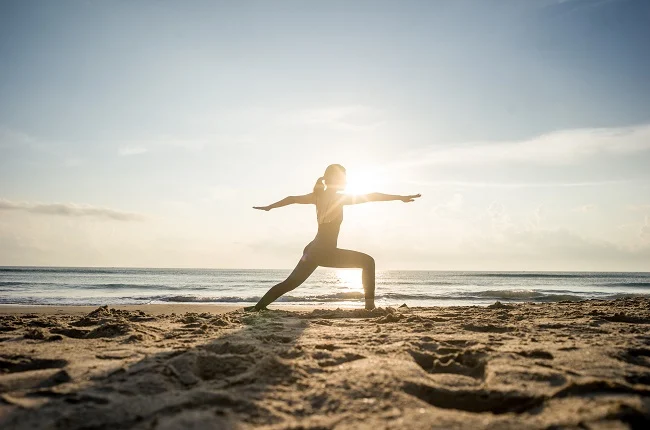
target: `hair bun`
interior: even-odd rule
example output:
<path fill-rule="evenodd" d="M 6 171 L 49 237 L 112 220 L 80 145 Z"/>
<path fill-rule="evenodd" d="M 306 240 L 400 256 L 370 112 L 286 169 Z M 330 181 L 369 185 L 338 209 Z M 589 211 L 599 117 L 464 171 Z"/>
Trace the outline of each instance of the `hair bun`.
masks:
<path fill-rule="evenodd" d="M 314 192 L 320 192 L 324 190 L 325 188 L 324 177 L 319 177 L 316 182 L 313 189 Z"/>

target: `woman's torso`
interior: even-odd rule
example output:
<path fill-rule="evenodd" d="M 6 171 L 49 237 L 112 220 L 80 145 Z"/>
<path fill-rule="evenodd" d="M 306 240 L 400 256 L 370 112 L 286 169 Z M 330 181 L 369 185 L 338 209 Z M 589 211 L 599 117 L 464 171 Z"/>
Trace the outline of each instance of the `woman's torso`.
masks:
<path fill-rule="evenodd" d="M 341 195 L 335 192 L 328 192 L 327 190 L 318 194 L 316 198 L 316 207 L 318 226 L 318 232 L 315 239 L 312 243 L 320 247 L 329 248 L 336 248 L 341 224 L 343 220 L 343 208 Z"/>

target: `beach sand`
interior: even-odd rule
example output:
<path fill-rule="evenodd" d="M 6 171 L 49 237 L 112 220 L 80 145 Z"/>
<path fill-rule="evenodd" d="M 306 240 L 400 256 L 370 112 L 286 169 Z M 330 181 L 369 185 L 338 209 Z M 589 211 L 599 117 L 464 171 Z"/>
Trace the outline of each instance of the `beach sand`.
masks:
<path fill-rule="evenodd" d="M 234 307 L 170 305 L 108 308 L 62 307 L 0 307 L 0 429 L 211 429 L 234 428 L 312 429 L 427 429 L 431 428 L 510 429 L 599 429 L 650 428 L 650 299 L 623 299 L 619 300 L 505 305 L 498 303 L 489 307 L 389 308 L 374 311 L 288 308 L 247 314 Z"/>

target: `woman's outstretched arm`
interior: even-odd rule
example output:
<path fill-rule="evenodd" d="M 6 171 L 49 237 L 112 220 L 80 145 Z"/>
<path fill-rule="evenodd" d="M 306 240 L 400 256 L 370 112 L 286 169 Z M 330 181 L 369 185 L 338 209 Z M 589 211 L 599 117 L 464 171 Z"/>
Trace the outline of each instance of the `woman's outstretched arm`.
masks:
<path fill-rule="evenodd" d="M 289 196 L 270 205 L 266 206 L 257 207 L 253 207 L 254 209 L 261 210 L 269 211 L 269 210 L 294 204 L 311 204 L 315 203 L 314 193 L 309 194 L 296 196 Z"/>
<path fill-rule="evenodd" d="M 349 205 L 369 202 L 390 201 L 396 201 L 398 200 L 406 203 L 413 202 L 417 198 L 421 197 L 421 194 L 409 195 L 395 195 L 379 193 L 367 193 L 369 194 L 351 195 L 345 195 L 343 200 L 343 204 Z"/>

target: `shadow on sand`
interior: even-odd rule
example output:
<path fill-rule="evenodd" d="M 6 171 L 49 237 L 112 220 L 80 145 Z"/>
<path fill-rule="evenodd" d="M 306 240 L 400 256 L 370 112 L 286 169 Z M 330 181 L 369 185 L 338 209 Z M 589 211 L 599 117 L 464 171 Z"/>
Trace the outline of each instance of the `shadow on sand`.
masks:
<path fill-rule="evenodd" d="M 195 326 L 197 330 L 184 332 L 186 336 L 201 336 L 201 327 L 212 324 L 219 326 L 220 335 L 203 344 L 154 354 L 97 379 L 79 391 L 57 390 L 56 383 L 46 384 L 55 386 L 34 390 L 27 396 L 51 398 L 49 402 L 37 408 L 16 408 L 3 419 L 2 429 L 29 429 L 42 428 L 85 429 L 151 428 L 162 429 L 203 428 L 236 428 L 239 421 L 249 425 L 277 423 L 278 418 L 263 406 L 261 401 L 272 389 L 296 389 L 292 385 L 303 370 L 296 368 L 290 359 L 302 353 L 295 343 L 309 323 L 285 311 L 266 311 L 253 314 L 237 312 L 218 316 L 206 314 L 185 317 L 186 326 Z M 59 331 L 70 337 L 88 337 L 98 329 L 87 331 L 82 329 L 67 328 Z M 136 343 L 141 333 L 119 341 L 114 342 Z M 108 323 L 99 327 L 116 330 L 119 323 Z M 4 371 L 22 372 L 27 368 L 14 367 Z M 35 363 L 33 367 L 53 367 L 48 363 Z M 76 322 L 77 326 L 84 326 L 82 319 Z M 64 377 L 60 382 L 68 382 Z"/>

